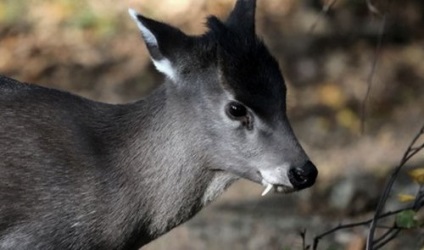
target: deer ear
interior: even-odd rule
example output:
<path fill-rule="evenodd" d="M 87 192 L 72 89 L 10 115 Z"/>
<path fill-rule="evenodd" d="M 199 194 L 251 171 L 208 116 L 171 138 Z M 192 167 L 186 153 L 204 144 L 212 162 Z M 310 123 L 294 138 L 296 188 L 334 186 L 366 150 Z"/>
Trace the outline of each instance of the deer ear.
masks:
<path fill-rule="evenodd" d="M 241 30 L 246 34 L 255 35 L 255 18 L 256 0 L 237 0 L 236 4 L 234 8 L 230 14 L 226 22 L 228 26 Z"/>
<path fill-rule="evenodd" d="M 177 74 L 175 65 L 178 49 L 182 47 L 182 43 L 187 40 L 188 36 L 176 28 L 161 22 L 156 21 L 145 17 L 139 14 L 134 9 L 129 9 L 129 14 L 136 23 L 141 33 L 151 57 L 153 63 L 157 69 L 171 79 L 175 80 Z"/>

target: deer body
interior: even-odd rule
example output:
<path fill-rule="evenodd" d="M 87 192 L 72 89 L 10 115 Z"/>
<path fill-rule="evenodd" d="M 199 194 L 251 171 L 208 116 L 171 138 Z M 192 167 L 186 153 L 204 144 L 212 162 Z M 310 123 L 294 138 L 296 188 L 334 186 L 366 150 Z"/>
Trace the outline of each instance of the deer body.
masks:
<path fill-rule="evenodd" d="M 225 24 L 212 17 L 207 21 L 211 32 L 199 37 L 188 36 L 171 26 L 149 19 L 130 11 L 140 30 L 156 67 L 167 76 L 166 82 L 145 99 L 130 104 L 114 105 L 96 102 L 64 92 L 22 83 L 0 75 L 0 249 L 137 249 L 189 219 L 204 206 L 214 199 L 238 178 L 245 178 L 282 192 L 288 192 L 308 187 L 315 181 L 317 171 L 297 142 L 285 115 L 285 87 L 277 64 L 254 34 L 254 0 L 239 0 L 232 14 Z M 249 25 L 240 33 L 232 28 L 238 19 Z M 241 43 L 240 47 L 224 42 L 232 36 Z M 246 62 L 245 68 L 237 66 Z"/>

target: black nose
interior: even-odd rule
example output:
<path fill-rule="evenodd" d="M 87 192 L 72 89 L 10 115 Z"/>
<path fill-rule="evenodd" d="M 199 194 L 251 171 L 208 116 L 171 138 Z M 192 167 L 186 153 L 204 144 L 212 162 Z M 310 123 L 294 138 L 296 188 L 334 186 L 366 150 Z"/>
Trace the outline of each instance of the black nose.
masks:
<path fill-rule="evenodd" d="M 290 181 L 294 188 L 299 189 L 303 189 L 312 186 L 315 182 L 316 178 L 318 174 L 318 171 L 314 164 L 310 161 L 308 161 L 304 166 L 290 169 L 288 175 Z"/>

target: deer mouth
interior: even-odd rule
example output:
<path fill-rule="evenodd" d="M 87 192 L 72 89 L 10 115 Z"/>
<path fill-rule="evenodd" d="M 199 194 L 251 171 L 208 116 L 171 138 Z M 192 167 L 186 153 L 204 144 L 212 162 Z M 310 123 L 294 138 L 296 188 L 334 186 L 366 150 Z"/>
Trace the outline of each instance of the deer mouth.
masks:
<path fill-rule="evenodd" d="M 266 195 L 272 190 L 277 193 L 283 193 L 285 194 L 290 193 L 295 191 L 296 190 L 292 187 L 286 185 L 278 184 L 272 184 L 263 179 L 262 181 L 262 185 L 266 187 L 265 188 L 261 194 L 261 196 L 265 196 Z"/>
<path fill-rule="evenodd" d="M 261 172 L 262 171 L 249 171 L 245 172 L 231 171 L 219 169 L 214 169 L 214 171 L 220 171 L 227 172 L 231 173 L 239 178 L 242 178 L 264 186 L 264 189 L 260 196 L 264 196 L 268 194 L 272 190 L 276 193 L 286 194 L 291 193 L 297 190 L 297 189 L 292 186 L 293 185 L 284 184 L 280 182 L 276 181 L 278 182 L 267 180 L 266 176 L 265 178 Z"/>

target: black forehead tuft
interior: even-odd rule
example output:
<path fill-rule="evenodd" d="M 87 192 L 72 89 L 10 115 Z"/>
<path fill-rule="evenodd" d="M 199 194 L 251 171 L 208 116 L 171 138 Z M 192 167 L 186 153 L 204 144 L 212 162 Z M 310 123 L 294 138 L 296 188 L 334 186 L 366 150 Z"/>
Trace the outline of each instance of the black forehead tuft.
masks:
<path fill-rule="evenodd" d="M 266 47 L 263 43 L 256 35 L 243 30 L 239 30 L 235 28 L 229 27 L 212 15 L 207 21 L 207 25 L 210 30 L 205 34 L 204 38 L 215 44 L 217 49 L 217 57 L 223 80 L 224 87 L 233 93 L 237 100 L 247 105 L 257 113 L 264 118 L 272 118 L 278 113 L 285 113 L 285 94 L 286 90 L 283 77 L 280 72 L 278 63 L 271 55 Z"/>

